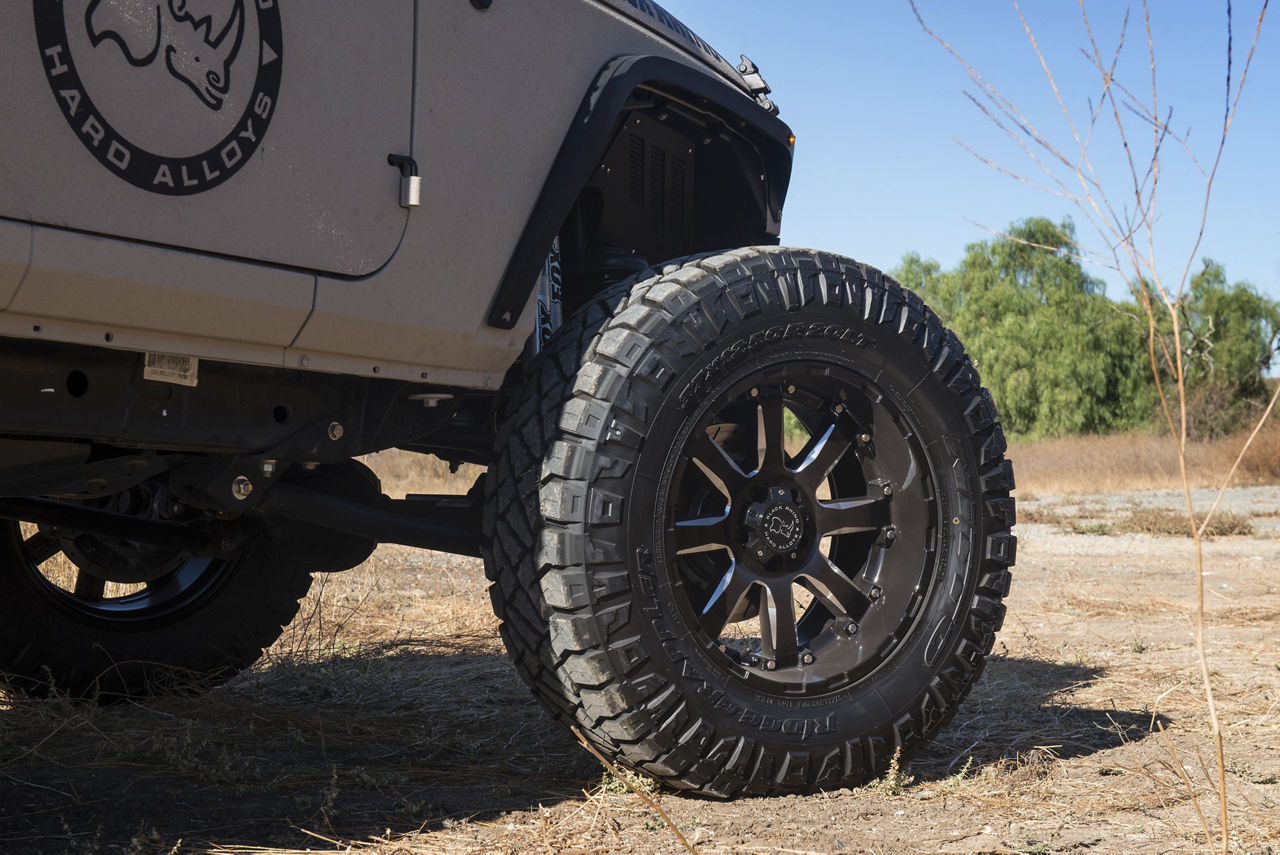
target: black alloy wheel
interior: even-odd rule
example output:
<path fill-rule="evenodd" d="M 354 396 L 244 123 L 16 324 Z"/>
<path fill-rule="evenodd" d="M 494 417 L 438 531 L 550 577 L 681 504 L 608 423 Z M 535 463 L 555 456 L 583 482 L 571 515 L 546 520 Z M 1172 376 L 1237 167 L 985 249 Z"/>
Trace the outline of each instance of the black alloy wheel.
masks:
<path fill-rule="evenodd" d="M 155 694 L 203 690 L 224 681 L 257 659 L 292 619 L 310 584 L 310 574 L 273 554 L 268 537 L 256 536 L 232 557 L 197 556 L 172 547 L 12 520 L 0 520 L 0 678 L 9 689 L 36 696 L 60 693 L 107 702 Z M 156 484 L 145 483 L 112 496 L 85 502 L 106 510 L 152 520 L 193 523 L 198 515 Z"/>
<path fill-rule="evenodd" d="M 859 680 L 889 658 L 909 629 L 931 577 L 929 555 L 935 550 L 936 528 L 934 488 L 912 428 L 890 408 L 883 393 L 857 374 L 830 363 L 800 361 L 747 375 L 711 403 L 678 453 L 669 491 L 660 505 L 668 509 L 668 553 L 675 584 L 687 592 L 684 617 L 735 678 L 782 695 L 834 691 Z"/>

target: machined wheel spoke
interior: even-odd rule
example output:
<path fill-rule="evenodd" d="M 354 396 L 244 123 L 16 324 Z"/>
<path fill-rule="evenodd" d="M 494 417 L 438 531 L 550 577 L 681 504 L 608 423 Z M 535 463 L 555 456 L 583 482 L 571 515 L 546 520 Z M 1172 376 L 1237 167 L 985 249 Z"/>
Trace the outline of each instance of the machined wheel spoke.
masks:
<path fill-rule="evenodd" d="M 702 628 L 711 639 L 718 638 L 752 586 L 752 582 L 739 571 L 735 562 L 731 562 L 729 567 L 712 592 L 701 610 L 699 621 Z"/>
<path fill-rule="evenodd" d="M 797 581 L 809 590 L 826 608 L 834 616 L 847 616 L 851 613 L 853 604 L 867 601 L 866 593 L 836 565 L 826 555 L 818 554 L 797 574 Z"/>
<path fill-rule="evenodd" d="M 889 498 L 882 496 L 819 501 L 815 510 L 815 523 L 820 536 L 832 536 L 841 534 L 877 531 L 890 523 Z"/>
<path fill-rule="evenodd" d="M 695 442 L 692 451 L 691 460 L 727 499 L 733 496 L 747 476 L 730 457 L 724 448 L 703 431 Z"/>
<path fill-rule="evenodd" d="M 835 424 L 827 427 L 823 433 L 815 435 L 802 453 L 801 462 L 796 470 L 798 479 L 811 490 L 816 490 L 841 460 L 853 443 L 843 435 L 836 432 Z"/>
<path fill-rule="evenodd" d="M 675 547 L 675 554 L 681 555 L 698 553 L 730 548 L 730 530 L 729 515 L 676 521 L 673 528 L 673 539 Z"/>
<path fill-rule="evenodd" d="M 61 552 L 61 548 L 55 539 L 41 532 L 37 532 L 23 541 L 23 547 L 27 556 L 33 564 L 38 566 Z"/>
<path fill-rule="evenodd" d="M 82 570 L 77 574 L 73 592 L 76 597 L 87 600 L 103 600 L 106 581 Z"/>
<path fill-rule="evenodd" d="M 781 397 L 770 397 L 761 400 L 758 406 L 757 437 L 757 447 L 760 471 L 776 471 L 784 469 L 786 463 L 784 417 L 785 410 Z"/>
<path fill-rule="evenodd" d="M 761 652 L 764 658 L 773 660 L 780 667 L 792 665 L 798 660 L 797 620 L 790 578 L 776 581 L 766 588 L 764 601 L 761 610 Z"/>

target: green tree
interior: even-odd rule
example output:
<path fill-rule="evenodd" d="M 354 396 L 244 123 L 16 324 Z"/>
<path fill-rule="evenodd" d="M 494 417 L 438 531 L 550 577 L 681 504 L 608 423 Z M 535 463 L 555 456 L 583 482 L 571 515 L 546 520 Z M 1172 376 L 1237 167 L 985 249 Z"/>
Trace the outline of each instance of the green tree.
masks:
<path fill-rule="evenodd" d="M 1239 282 L 1229 285 L 1224 266 L 1205 257 L 1202 268 L 1191 280 L 1189 292 L 1179 308 L 1182 331 L 1182 349 L 1188 388 L 1189 430 L 1196 436 L 1212 436 L 1237 429 L 1264 404 L 1268 396 L 1265 374 L 1273 363 L 1280 344 L 1280 304 L 1261 295 L 1249 283 Z"/>
<path fill-rule="evenodd" d="M 943 272 L 936 263 L 909 253 L 893 275 L 917 290 L 961 337 L 996 398 L 1005 426 L 1011 433 L 1032 436 L 1098 432 L 1129 428 L 1146 422 L 1152 413 L 1153 397 L 1145 347 L 1146 325 L 1134 307 L 1112 302 L 1105 295 L 1102 281 L 1086 274 L 1075 254 L 1074 228 L 1070 220 L 1055 224 L 1046 218 L 1032 218 L 1012 224 L 1007 237 L 971 244 L 956 271 Z"/>

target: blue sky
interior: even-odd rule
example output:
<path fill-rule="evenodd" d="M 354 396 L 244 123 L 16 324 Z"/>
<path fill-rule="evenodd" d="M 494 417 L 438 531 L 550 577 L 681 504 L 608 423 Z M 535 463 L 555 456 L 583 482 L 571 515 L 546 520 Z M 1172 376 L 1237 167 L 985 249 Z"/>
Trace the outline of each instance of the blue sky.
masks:
<path fill-rule="evenodd" d="M 921 30 L 906 0 L 663 0 L 663 5 L 732 61 L 744 52 L 758 64 L 797 138 L 796 165 L 784 218 L 783 243 L 834 250 L 889 270 L 909 249 L 955 267 L 967 244 L 1026 216 L 1073 217 L 1083 244 L 1102 246 L 1072 204 L 999 174 L 960 147 L 956 138 L 1003 166 L 1022 171 L 1036 168 L 963 94 L 976 91 L 962 66 Z M 1224 263 L 1230 281 L 1247 280 L 1274 299 L 1280 299 L 1280 25 L 1272 9 L 1264 25 L 1214 188 L 1205 237 L 1198 254 Z M 1210 0 L 1151 0 L 1160 110 L 1173 109 L 1172 127 L 1188 136 L 1190 148 L 1208 169 L 1215 153 L 1225 107 L 1226 5 Z M 1053 138 L 1067 145 L 1071 138 L 1018 16 L 1009 0 L 918 0 L 926 22 Z M 1025 12 L 1072 112 L 1084 116 L 1100 89 L 1097 73 L 1079 52 L 1088 41 L 1074 0 L 1023 0 Z M 1156 257 L 1163 277 L 1176 283 L 1189 256 L 1203 207 L 1203 181 L 1181 149 L 1171 143 L 1163 155 L 1157 205 Z M 1141 6 L 1134 5 L 1118 79 L 1145 96 L 1152 90 Z M 1123 204 L 1129 187 L 1123 151 L 1110 125 L 1098 132 L 1090 152 L 1116 203 Z M 1085 4 L 1104 54 L 1114 52 L 1125 5 L 1094 0 Z M 1238 77 L 1260 8 L 1261 0 L 1234 0 L 1234 75 Z M 1097 268 L 1113 298 L 1127 295 L 1122 278 Z M 1136 143 L 1149 144 L 1151 134 L 1132 122 Z"/>

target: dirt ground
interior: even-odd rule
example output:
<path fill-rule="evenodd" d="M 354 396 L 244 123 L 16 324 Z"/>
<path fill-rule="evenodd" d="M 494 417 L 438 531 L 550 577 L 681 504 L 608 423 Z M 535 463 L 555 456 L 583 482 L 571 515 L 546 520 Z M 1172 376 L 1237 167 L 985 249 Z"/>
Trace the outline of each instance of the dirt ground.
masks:
<path fill-rule="evenodd" d="M 429 853 L 676 853 L 686 850 L 660 816 L 547 719 L 509 668 L 489 610 L 479 561 L 386 547 L 362 568 L 324 580 L 299 619 L 258 667 L 208 696 L 102 709 L 56 701 L 0 700 L 0 853 L 367 852 L 382 855 Z M 1207 848 L 1198 809 L 1216 830 L 1213 753 L 1193 645 L 1194 574 L 1190 539 L 1129 532 L 1111 522 L 1136 508 L 1178 508 L 1178 493 L 1020 497 L 1019 556 L 1008 616 L 985 674 L 951 726 L 905 770 L 867 787 L 811 796 L 717 802 L 658 791 L 651 796 L 700 853 L 1007 852 L 1194 852 Z M 1218 537 L 1206 545 L 1209 661 L 1225 736 L 1232 852 L 1280 853 L 1280 488 L 1232 490 L 1229 509 L 1251 534 Z"/>

